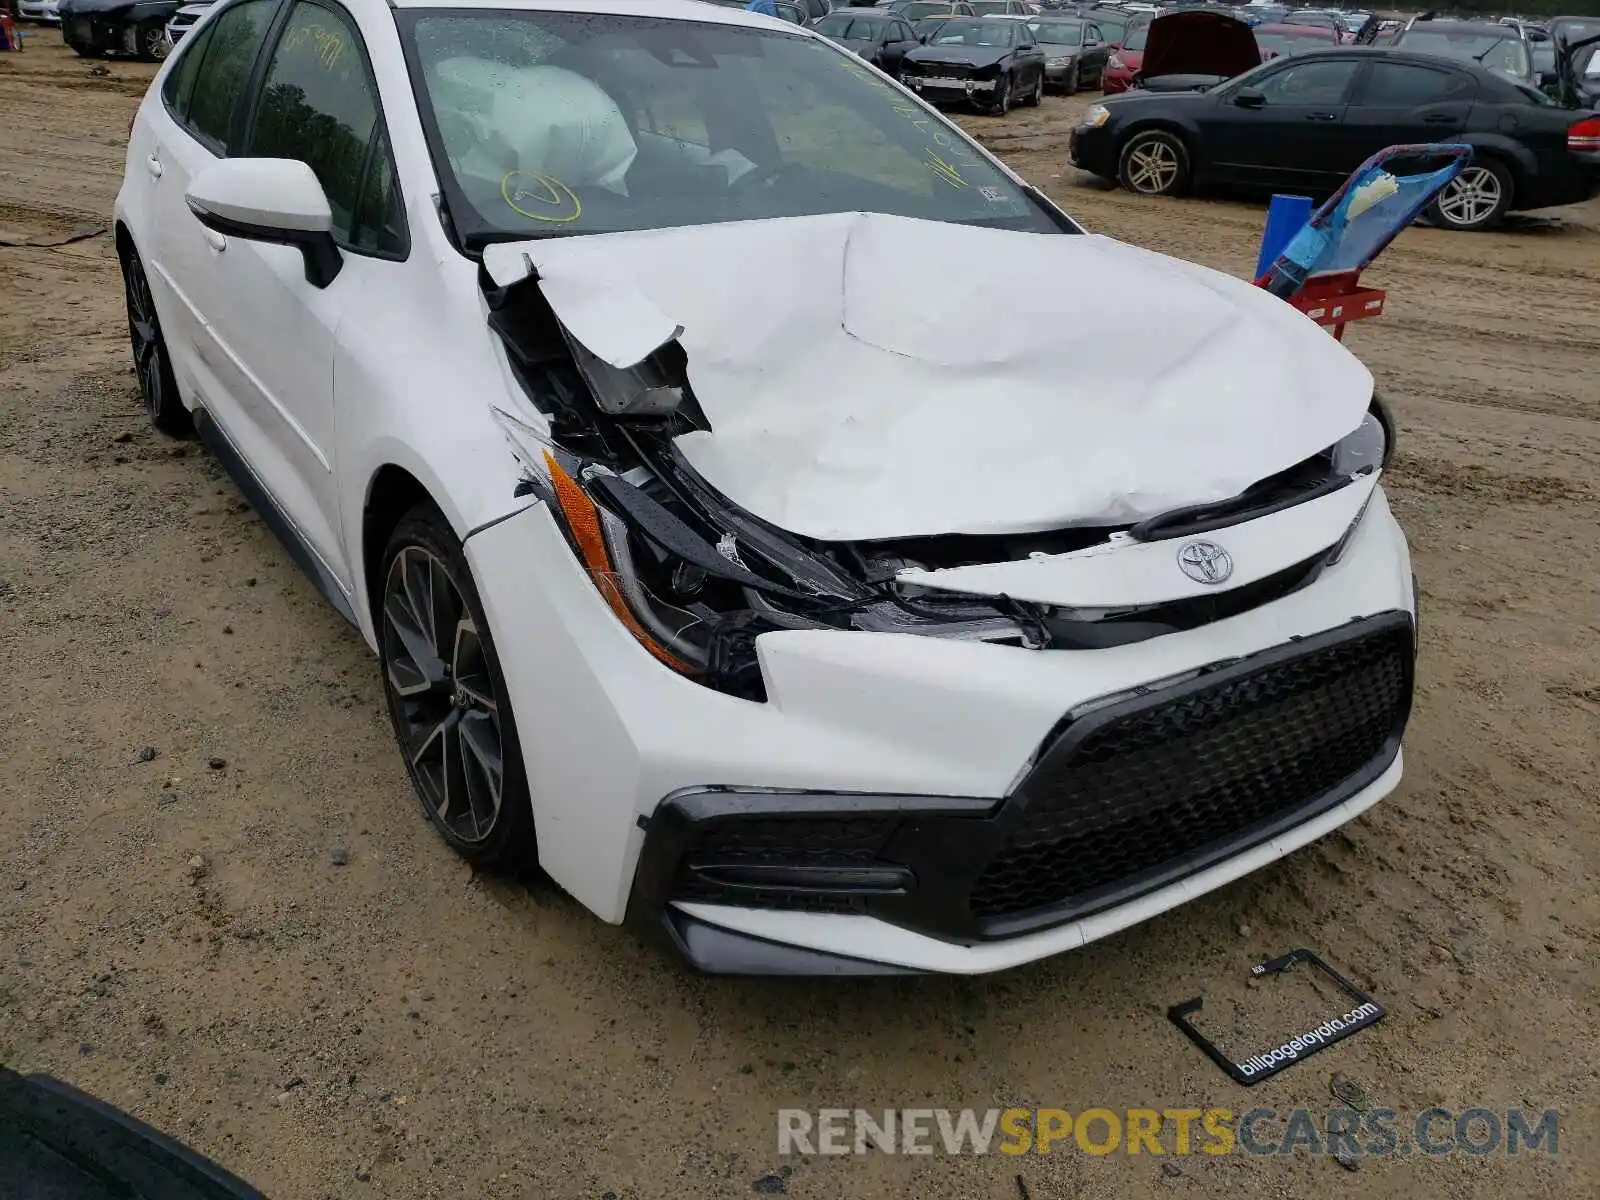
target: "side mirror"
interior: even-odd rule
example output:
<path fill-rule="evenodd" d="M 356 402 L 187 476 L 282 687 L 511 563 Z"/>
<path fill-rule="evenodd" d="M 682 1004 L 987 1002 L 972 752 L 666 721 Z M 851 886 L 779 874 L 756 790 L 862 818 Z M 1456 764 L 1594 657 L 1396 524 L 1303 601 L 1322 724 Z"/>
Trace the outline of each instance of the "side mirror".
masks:
<path fill-rule="evenodd" d="M 1238 107 L 1253 109 L 1259 109 L 1265 107 L 1266 97 L 1258 88 L 1245 87 L 1234 93 L 1233 102 Z"/>
<path fill-rule="evenodd" d="M 330 285 L 342 269 L 342 256 L 332 236 L 332 214 L 325 192 L 310 167 L 300 160 L 260 158 L 222 159 L 202 169 L 187 189 L 184 199 L 200 223 L 225 236 L 297 247 L 303 256 L 306 282 L 321 289 Z"/>

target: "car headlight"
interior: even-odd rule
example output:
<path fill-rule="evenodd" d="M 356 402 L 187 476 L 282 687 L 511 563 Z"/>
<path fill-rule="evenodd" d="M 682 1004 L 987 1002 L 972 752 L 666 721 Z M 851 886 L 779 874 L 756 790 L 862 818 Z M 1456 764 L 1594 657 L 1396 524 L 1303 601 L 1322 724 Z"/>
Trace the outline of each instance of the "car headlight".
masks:
<path fill-rule="evenodd" d="M 1054 68 L 1063 68 L 1069 65 L 1072 60 L 1068 57 L 1053 57 L 1046 60 L 1047 67 Z"/>
<path fill-rule="evenodd" d="M 1393 454 L 1392 424 L 1386 419 L 1388 415 L 1380 400 L 1374 397 L 1373 404 L 1357 429 L 1334 445 L 1330 451 L 1335 474 L 1355 476 L 1386 467 Z"/>
<path fill-rule="evenodd" d="M 1083 123 L 1090 127 L 1099 127 L 1106 123 L 1111 115 L 1109 110 L 1106 106 L 1097 104 L 1090 107 L 1085 113 Z"/>
<path fill-rule="evenodd" d="M 1107 69 L 1115 71 L 1127 70 L 1126 63 L 1118 55 L 1112 54 L 1107 62 Z"/>

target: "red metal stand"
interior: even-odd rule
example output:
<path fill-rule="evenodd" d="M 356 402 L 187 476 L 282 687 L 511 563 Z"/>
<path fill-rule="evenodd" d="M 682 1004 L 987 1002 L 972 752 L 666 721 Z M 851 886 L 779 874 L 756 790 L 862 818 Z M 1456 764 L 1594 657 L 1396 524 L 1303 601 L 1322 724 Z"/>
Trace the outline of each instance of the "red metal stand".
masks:
<path fill-rule="evenodd" d="M 1386 292 L 1381 289 L 1362 287 L 1359 282 L 1360 270 L 1314 274 L 1287 302 L 1320 325 L 1331 328 L 1336 339 L 1342 341 L 1345 327 L 1349 322 L 1379 316 L 1384 312 Z"/>

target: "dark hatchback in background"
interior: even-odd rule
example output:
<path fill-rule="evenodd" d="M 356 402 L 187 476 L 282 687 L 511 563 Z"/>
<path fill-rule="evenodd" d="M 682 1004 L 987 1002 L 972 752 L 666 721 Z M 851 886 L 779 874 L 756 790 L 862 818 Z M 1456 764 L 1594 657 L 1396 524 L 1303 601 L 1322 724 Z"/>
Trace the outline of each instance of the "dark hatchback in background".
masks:
<path fill-rule="evenodd" d="M 875 8 L 841 8 L 828 14 L 813 24 L 815 31 L 876 66 L 891 76 L 898 76 L 906 54 L 920 44 L 909 20 L 893 12 Z"/>
<path fill-rule="evenodd" d="M 1045 56 L 1045 81 L 1047 87 L 1073 96 L 1080 88 L 1098 86 L 1111 51 L 1098 25 L 1088 20 L 1052 14 L 1046 14 L 1027 22 Z"/>
<path fill-rule="evenodd" d="M 1478 65 L 1530 85 L 1537 83 L 1530 46 L 1520 27 L 1480 21 L 1423 20 L 1419 18 L 1401 32 L 1392 44 L 1394 49 L 1412 53 L 1436 55 Z"/>
<path fill-rule="evenodd" d="M 82 57 L 101 57 L 107 54 L 118 54 L 150 61 L 164 60 L 171 48 L 164 29 L 168 21 L 182 5 L 182 0 L 61 0 L 59 11 L 63 41 Z"/>
<path fill-rule="evenodd" d="M 1589 111 L 1558 108 L 1535 90 L 1480 66 L 1431 56 L 1349 47 L 1273 61 L 1203 93 L 1131 93 L 1092 107 L 1071 136 L 1071 163 L 1145 195 L 1178 194 L 1195 183 L 1330 194 L 1367 156 L 1392 144 L 1461 141 L 1474 146 L 1474 161 L 1438 198 L 1428 212 L 1435 223 L 1454 229 L 1488 229 L 1499 223 L 1507 212 L 1576 203 L 1600 192 L 1600 117 Z"/>
<path fill-rule="evenodd" d="M 1003 115 L 1015 103 L 1038 105 L 1042 96 L 1045 79 L 1045 56 L 1026 21 L 983 18 L 950 19 L 927 42 L 904 57 L 901 81 L 935 104 L 970 101 L 986 112 Z"/>

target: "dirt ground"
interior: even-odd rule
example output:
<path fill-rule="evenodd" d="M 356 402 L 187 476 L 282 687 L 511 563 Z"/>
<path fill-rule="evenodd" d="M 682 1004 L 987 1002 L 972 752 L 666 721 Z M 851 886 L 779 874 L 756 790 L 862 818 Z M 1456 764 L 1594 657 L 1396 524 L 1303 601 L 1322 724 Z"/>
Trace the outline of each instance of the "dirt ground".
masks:
<path fill-rule="evenodd" d="M 718 981 L 692 976 L 557 895 L 473 875 L 428 829 L 399 767 L 368 648 L 320 600 L 207 455 L 150 431 L 137 406 L 110 238 L 28 247 L 108 225 L 128 124 L 151 68 L 113 63 L 103 76 L 41 34 L 23 55 L 0 55 L 0 859 L 0 1062 L 62 1076 L 190 1142 L 276 1197 L 891 1197 L 1018 1197 L 1108 1196 L 1594 1196 L 1600 1189 L 1600 888 L 1600 605 L 1595 586 L 1600 537 L 1600 205 L 1564 210 L 1485 236 L 1408 230 L 1372 277 L 1391 291 L 1391 313 L 1350 335 L 1403 425 L 1390 496 L 1411 540 L 1422 591 L 1421 682 L 1402 789 L 1345 830 L 1202 900 L 1071 955 L 994 978 L 840 982 Z M 1328 1158 L 1086 1156 L 779 1159 L 774 1110 L 786 1106 L 1324 1107 L 1337 1070 L 1387 1108 L 1558 1108 L 1561 1154 L 1367 1161 L 1350 1173 Z M 1260 958 L 1307 944 L 1366 983 L 1390 1011 L 1383 1023 L 1248 1092 L 1230 1083 L 1165 1022 L 1165 1007 L 1195 994 L 1221 995 Z M 965 124 L 1095 230 L 1244 275 L 1252 266 L 1262 207 L 1202 200 L 1151 202 L 1108 190 L 1064 167 L 1065 134 L 1084 97 Z"/>

